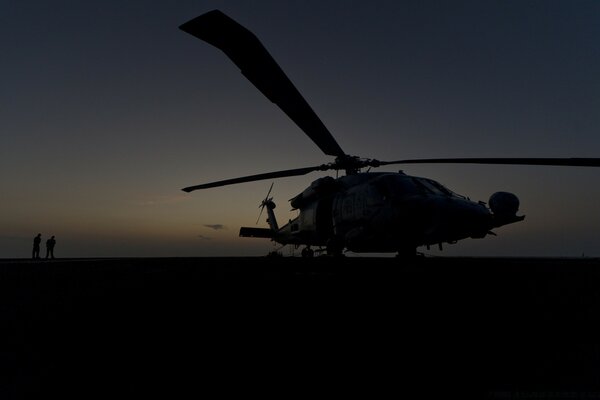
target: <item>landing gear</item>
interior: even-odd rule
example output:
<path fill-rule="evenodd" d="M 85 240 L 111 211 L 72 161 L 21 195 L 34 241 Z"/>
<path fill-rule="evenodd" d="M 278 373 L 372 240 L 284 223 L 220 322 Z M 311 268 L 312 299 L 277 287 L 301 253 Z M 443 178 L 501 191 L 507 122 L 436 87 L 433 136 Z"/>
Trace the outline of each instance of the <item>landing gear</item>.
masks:
<path fill-rule="evenodd" d="M 333 237 L 334 238 L 329 239 L 326 245 L 326 249 L 327 253 L 328 256 L 339 257 L 344 257 L 343 253 L 344 247 L 343 241 L 337 238 Z"/>
<path fill-rule="evenodd" d="M 310 245 L 309 245 L 303 249 L 301 253 L 301 256 L 304 258 L 311 258 L 314 256 L 314 252 L 310 247 Z"/>

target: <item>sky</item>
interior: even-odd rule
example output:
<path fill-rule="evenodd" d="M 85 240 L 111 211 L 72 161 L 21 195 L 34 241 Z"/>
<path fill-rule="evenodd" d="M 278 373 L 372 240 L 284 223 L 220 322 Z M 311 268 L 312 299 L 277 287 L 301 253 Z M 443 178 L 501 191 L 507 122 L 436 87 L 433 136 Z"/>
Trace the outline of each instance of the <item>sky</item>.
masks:
<path fill-rule="evenodd" d="M 342 1 L 79 1 L 6 0 L 0 3 L 0 258 L 30 257 L 33 237 L 40 232 L 43 240 L 56 235 L 56 257 L 129 257 L 260 256 L 279 248 L 268 240 L 237 237 L 240 226 L 266 227 L 264 213 L 257 225 L 259 206 L 272 182 L 276 216 L 283 222 L 297 215 L 287 202 L 325 172 L 183 193 L 181 187 L 252 174 L 317 165 L 332 161 L 280 109 L 265 98 L 219 50 L 178 29 L 181 24 L 207 11 L 219 9 L 255 33 L 348 155 L 384 160 L 445 157 L 599 157 L 600 151 L 600 2 L 596 1 Z M 431 178 L 474 200 L 486 201 L 496 191 L 511 191 L 519 197 L 525 221 L 496 229 L 497 236 L 463 241 L 440 250 L 419 248 L 431 256 L 600 256 L 600 169 L 577 167 L 439 165 L 402 165 L 407 174 Z M 397 165 L 376 170 L 398 171 Z"/>

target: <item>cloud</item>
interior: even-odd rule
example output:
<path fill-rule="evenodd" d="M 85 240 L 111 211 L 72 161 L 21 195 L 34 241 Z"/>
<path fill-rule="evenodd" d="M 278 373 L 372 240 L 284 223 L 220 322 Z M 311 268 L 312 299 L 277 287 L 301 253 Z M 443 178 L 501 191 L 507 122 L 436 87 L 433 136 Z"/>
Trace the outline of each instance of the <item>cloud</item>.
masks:
<path fill-rule="evenodd" d="M 226 227 L 224 225 L 220 224 L 206 224 L 203 226 L 214 230 L 219 230 L 226 229 Z"/>

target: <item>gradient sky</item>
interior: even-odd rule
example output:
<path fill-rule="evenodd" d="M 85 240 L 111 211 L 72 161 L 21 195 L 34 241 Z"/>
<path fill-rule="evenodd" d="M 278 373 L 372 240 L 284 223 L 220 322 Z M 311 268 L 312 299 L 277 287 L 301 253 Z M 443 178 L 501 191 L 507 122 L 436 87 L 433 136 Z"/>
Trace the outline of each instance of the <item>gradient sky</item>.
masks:
<path fill-rule="evenodd" d="M 2 55 L 0 66 L 0 257 L 29 257 L 34 234 L 55 235 L 57 257 L 263 255 L 277 247 L 267 240 L 238 237 L 239 226 L 257 226 L 258 208 L 272 181 L 261 181 L 187 193 L 179 189 L 190 185 L 258 173 L 316 165 L 331 161 L 285 114 L 248 82 L 222 52 L 178 29 L 178 25 L 217 7 L 255 33 L 313 108 L 347 154 L 384 160 L 442 157 L 600 157 L 600 1 L 321 1 L 72 1 L 10 0 L 0 3 L 0 36 Z M 496 229 L 498 236 L 464 241 L 425 253 L 435 255 L 547 256 L 600 256 L 600 169 L 575 167 L 406 165 L 405 173 L 429 177 L 472 199 L 486 201 L 494 191 L 505 190 L 518 194 L 526 221 Z M 293 217 L 288 201 L 323 173 L 274 180 L 273 194 L 280 222 Z M 378 171 L 397 171 L 393 166 Z M 258 226 L 265 226 L 264 213 Z"/>

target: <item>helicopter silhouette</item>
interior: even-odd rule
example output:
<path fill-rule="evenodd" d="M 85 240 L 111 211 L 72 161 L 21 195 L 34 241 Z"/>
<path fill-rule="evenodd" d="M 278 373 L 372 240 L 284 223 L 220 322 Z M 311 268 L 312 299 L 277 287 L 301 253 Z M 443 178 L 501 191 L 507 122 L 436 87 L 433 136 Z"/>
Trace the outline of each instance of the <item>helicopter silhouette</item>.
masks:
<path fill-rule="evenodd" d="M 298 211 L 298 216 L 279 227 L 274 211 L 276 207 L 270 195 L 273 184 L 259 207 L 267 210 L 269 228 L 241 227 L 239 236 L 265 238 L 283 245 L 289 245 L 324 248 L 330 255 L 342 255 L 346 250 L 358 253 L 395 253 L 399 256 L 413 257 L 418 247 L 452 243 L 469 238 L 482 238 L 494 234 L 492 229 L 524 220 L 525 216 L 518 216 L 519 198 L 510 192 L 497 192 L 491 195 L 487 203 L 470 199 L 454 192 L 432 179 L 408 175 L 403 172 L 370 172 L 371 168 L 400 164 L 427 164 L 442 163 L 522 165 L 600 167 L 600 158 L 457 158 L 411 159 L 384 161 L 359 157 L 345 153 L 327 128 L 256 36 L 250 31 L 219 10 L 211 10 L 183 24 L 178 28 L 222 50 L 240 70 L 244 76 L 272 102 L 276 104 L 319 148 L 325 155 L 335 157 L 332 162 L 314 166 L 270 172 L 223 180 L 182 188 L 186 192 L 248 182 L 304 175 L 312 172 L 333 170 L 344 171 L 345 175 L 336 177 L 327 176 L 316 179 L 304 190 L 290 200 L 291 207 Z"/>

